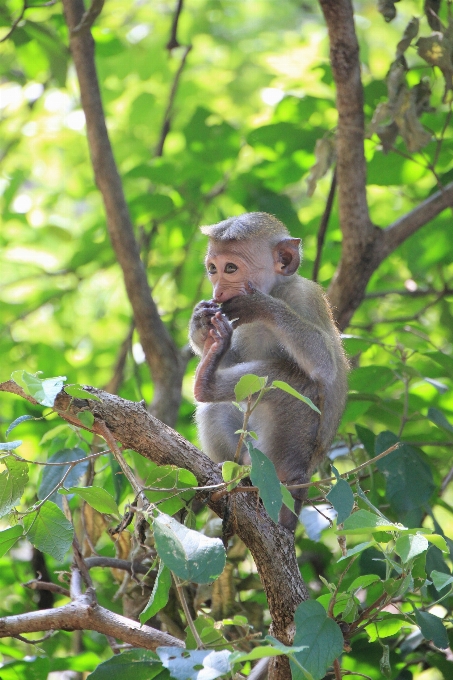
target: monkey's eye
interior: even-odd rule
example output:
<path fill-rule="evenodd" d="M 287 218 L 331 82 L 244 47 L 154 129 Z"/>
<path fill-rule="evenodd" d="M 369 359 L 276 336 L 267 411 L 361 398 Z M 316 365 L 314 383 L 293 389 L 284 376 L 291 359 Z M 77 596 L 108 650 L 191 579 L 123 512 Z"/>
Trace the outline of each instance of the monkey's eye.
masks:
<path fill-rule="evenodd" d="M 233 263 L 227 263 L 225 266 L 224 271 L 225 273 L 230 274 L 231 274 L 237 271 L 238 267 Z"/>
<path fill-rule="evenodd" d="M 210 263 L 207 267 L 207 271 L 209 275 L 211 275 L 215 274 L 217 270 L 216 269 L 215 265 L 212 263 Z"/>

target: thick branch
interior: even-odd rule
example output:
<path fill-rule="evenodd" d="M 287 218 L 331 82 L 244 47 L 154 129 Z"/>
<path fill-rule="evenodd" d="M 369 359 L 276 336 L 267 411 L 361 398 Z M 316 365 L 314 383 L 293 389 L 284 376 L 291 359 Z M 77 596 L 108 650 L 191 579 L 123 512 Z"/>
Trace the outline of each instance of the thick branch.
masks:
<path fill-rule="evenodd" d="M 394 250 L 409 237 L 444 210 L 453 207 L 453 181 L 420 203 L 416 208 L 397 220 L 383 231 L 384 234 L 382 259 Z"/>
<path fill-rule="evenodd" d="M 90 392 L 100 397 L 102 402 L 95 402 L 71 398 L 62 391 L 57 397 L 54 406 L 62 418 L 83 428 L 77 417 L 78 413 L 89 408 L 97 420 L 104 422 L 117 441 L 160 465 L 173 465 L 190 470 L 195 476 L 200 486 L 221 484 L 223 480 L 217 465 L 176 432 L 156 419 L 139 403 L 128 401 L 94 388 L 86 387 Z M 239 536 L 250 550 L 254 559 L 267 595 L 270 613 L 273 621 L 272 634 L 287 644 L 291 642 L 293 633 L 292 625 L 294 612 L 299 603 L 308 598 L 308 592 L 301 579 L 296 559 L 292 534 L 271 520 L 261 504 L 257 504 L 255 493 L 238 493 L 229 502 L 230 517 Z M 0 385 L 0 391 L 15 393 L 35 403 L 15 382 L 9 381 Z M 223 498 L 215 503 L 208 495 L 208 504 L 219 516 L 223 517 L 229 500 Z M 93 430 L 99 434 L 96 421 Z"/>
<path fill-rule="evenodd" d="M 145 355 L 151 371 L 155 386 L 152 410 L 164 422 L 174 423 L 178 411 L 183 370 L 177 350 L 160 317 L 152 298 L 144 266 L 141 260 L 121 182 L 114 158 L 107 131 L 94 59 L 94 41 L 89 31 L 73 32 L 82 20 L 85 10 L 83 0 L 63 0 L 65 14 L 70 34 L 70 47 L 79 81 L 82 104 L 86 119 L 88 141 L 96 182 L 101 192 L 106 210 L 108 230 L 117 259 L 122 269 L 126 288 Z"/>
<path fill-rule="evenodd" d="M 336 101 L 338 113 L 337 146 L 337 175 L 340 223 L 344 238 L 343 245 L 347 244 L 348 240 L 366 242 L 372 229 L 369 217 L 366 194 L 366 168 L 364 152 L 364 134 L 363 91 L 360 71 L 359 48 L 354 25 L 352 0 L 319 0 L 326 21 L 330 42 L 330 55 L 333 75 L 336 86 Z"/>
<path fill-rule="evenodd" d="M 359 242 L 354 246 L 344 248 L 338 269 L 329 289 L 329 296 L 336 313 L 336 319 L 341 330 L 345 329 L 349 323 L 355 311 L 364 299 L 366 287 L 372 275 L 384 259 L 408 238 L 444 210 L 453 206 L 453 182 L 423 201 L 415 208 L 385 229 L 374 227 L 369 239 L 365 246 Z"/>
<path fill-rule="evenodd" d="M 383 260 L 405 240 L 446 208 L 453 205 L 453 183 L 424 201 L 416 208 L 385 229 L 380 229 L 371 224 L 366 201 L 366 172 L 363 141 L 364 137 L 363 93 L 360 75 L 359 48 L 355 33 L 351 0 L 319 0 L 328 27 L 332 68 L 337 90 L 337 107 L 339 115 L 337 138 L 337 164 L 340 224 L 343 235 L 343 243 L 341 260 L 328 292 L 337 322 L 341 330 L 345 329 L 364 297 L 366 287 L 372 275 Z"/>
<path fill-rule="evenodd" d="M 0 638 L 16 636 L 21 634 L 53 630 L 92 630 L 126 642 L 137 647 L 153 650 L 160 646 L 176 646 L 181 647 L 185 646 L 180 640 L 149 626 L 144 625 L 110 611 L 100 606 L 96 602 L 92 591 L 88 590 L 85 594 L 80 595 L 69 604 L 62 607 L 0 618 Z"/>

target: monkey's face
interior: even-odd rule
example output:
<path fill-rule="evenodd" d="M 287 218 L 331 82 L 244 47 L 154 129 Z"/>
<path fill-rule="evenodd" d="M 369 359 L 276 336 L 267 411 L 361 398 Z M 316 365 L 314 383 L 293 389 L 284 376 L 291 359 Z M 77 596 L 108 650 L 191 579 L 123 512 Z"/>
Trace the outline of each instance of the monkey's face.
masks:
<path fill-rule="evenodd" d="M 276 266 L 274 254 L 268 244 L 256 242 L 251 243 L 243 242 L 210 242 L 205 263 L 208 275 L 213 287 L 213 297 L 216 302 L 221 303 L 239 295 L 244 295 L 250 292 L 250 286 L 266 294 L 270 292 L 274 285 L 280 272 Z"/>

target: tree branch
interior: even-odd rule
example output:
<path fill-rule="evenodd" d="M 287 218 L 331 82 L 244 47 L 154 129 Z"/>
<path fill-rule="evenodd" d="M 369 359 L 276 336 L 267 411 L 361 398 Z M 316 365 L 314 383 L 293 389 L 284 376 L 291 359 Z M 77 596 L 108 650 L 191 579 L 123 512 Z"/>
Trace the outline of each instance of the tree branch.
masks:
<path fill-rule="evenodd" d="M 96 181 L 102 195 L 106 211 L 108 228 L 113 248 L 123 272 L 126 290 L 132 307 L 141 342 L 155 385 L 152 412 L 165 422 L 175 423 L 181 397 L 181 387 L 183 372 L 178 351 L 170 335 L 160 318 L 157 308 L 152 299 L 145 269 L 141 260 L 121 182 L 114 158 L 107 131 L 94 59 L 94 41 L 89 31 L 73 32 L 80 23 L 84 14 L 83 0 L 63 0 L 65 14 L 70 34 L 70 47 L 79 81 L 82 106 L 85 114 L 89 147 Z"/>
<path fill-rule="evenodd" d="M 381 229 L 371 224 L 366 199 L 366 170 L 364 154 L 364 134 L 363 91 L 360 74 L 359 49 L 354 27 L 352 0 L 319 0 L 328 27 L 332 68 L 337 90 L 337 106 L 339 117 L 337 136 L 337 163 L 340 224 L 343 235 L 341 260 L 329 288 L 328 293 L 339 328 L 344 331 L 364 297 L 366 287 L 372 275 L 386 257 L 405 240 L 446 208 L 453 205 L 453 182 L 424 201 L 412 211 L 385 229 Z"/>
<path fill-rule="evenodd" d="M 177 38 L 177 33 L 179 20 L 182 9 L 183 4 L 183 0 L 177 0 L 177 4 L 173 18 L 171 30 L 171 34 L 168 42 L 166 46 L 167 50 L 171 51 L 171 50 L 175 48 L 180 47 L 180 44 Z"/>
<path fill-rule="evenodd" d="M 334 80 L 336 85 L 336 102 L 338 113 L 337 142 L 337 174 L 340 222 L 345 241 L 360 241 L 365 244 L 372 227 L 369 217 L 366 193 L 366 166 L 364 152 L 364 140 L 365 134 L 363 104 L 363 90 L 360 71 L 359 48 L 354 25 L 352 0 L 319 0 L 326 21 L 330 43 L 330 55 Z"/>
<path fill-rule="evenodd" d="M 394 250 L 409 237 L 446 209 L 453 206 L 453 182 L 452 182 L 423 201 L 416 207 L 408 213 L 383 230 L 382 259 Z"/>
<path fill-rule="evenodd" d="M 161 157 L 163 153 L 164 144 L 170 130 L 171 120 L 173 107 L 180 79 L 185 66 L 186 60 L 189 53 L 193 46 L 189 45 L 184 48 L 184 50 L 180 64 L 175 74 L 166 109 L 162 125 L 161 132 L 155 153 L 155 157 Z"/>
<path fill-rule="evenodd" d="M 74 598 L 72 602 L 62 607 L 0 618 L 0 638 L 16 636 L 20 634 L 53 630 L 92 630 L 123 641 L 137 647 L 153 650 L 160 646 L 174 646 L 183 647 L 184 643 L 172 636 L 105 609 L 97 604 L 93 589 L 88 589 L 83 595 L 80 591 L 81 585 L 77 570 L 74 570 L 71 585 L 71 594 Z"/>
<path fill-rule="evenodd" d="M 209 496 L 209 491 L 205 491 L 208 506 L 222 518 L 229 502 L 230 516 L 237 533 L 252 553 L 267 596 L 272 622 L 271 633 L 286 644 L 291 644 L 293 635 L 293 616 L 298 604 L 309 597 L 307 589 L 301 578 L 294 550 L 294 538 L 292 534 L 269 518 L 261 503 L 257 504 L 254 494 L 244 493 L 235 495 L 233 500 L 223 498 L 216 502 Z M 199 487 L 223 483 L 218 466 L 179 434 L 153 417 L 139 402 L 132 402 L 91 387 L 85 387 L 88 391 L 100 398 L 101 402 L 71 398 L 62 390 L 56 398 L 54 408 L 64 420 L 80 427 L 84 427 L 77 417 L 80 412 L 89 409 L 96 419 L 92 429 L 97 434 L 102 434 L 97 421 L 104 422 L 115 439 L 125 446 L 160 465 L 172 465 L 190 470 L 196 476 Z M 15 393 L 35 404 L 35 399 L 29 397 L 13 380 L 0 384 L 0 391 Z"/>
<path fill-rule="evenodd" d="M 73 28 L 72 31 L 73 34 L 81 33 L 89 30 L 94 23 L 97 17 L 101 14 L 104 4 L 104 0 L 93 0 L 89 8 L 83 15 L 78 25 Z"/>

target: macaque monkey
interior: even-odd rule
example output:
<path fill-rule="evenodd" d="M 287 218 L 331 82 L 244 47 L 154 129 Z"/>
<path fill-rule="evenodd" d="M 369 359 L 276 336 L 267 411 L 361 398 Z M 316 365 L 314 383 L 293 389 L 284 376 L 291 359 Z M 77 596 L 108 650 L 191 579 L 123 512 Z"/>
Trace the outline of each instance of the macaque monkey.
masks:
<path fill-rule="evenodd" d="M 336 432 L 345 405 L 347 363 L 329 305 L 320 286 L 296 274 L 300 264 L 300 239 L 291 237 L 285 225 L 267 213 L 256 212 L 243 214 L 200 229 L 210 238 L 205 262 L 207 273 L 213 287 L 213 299 L 196 304 L 190 323 L 190 341 L 195 353 L 201 357 L 195 376 L 194 393 L 197 403 L 196 420 L 203 451 L 216 463 L 234 459 L 239 435 L 234 433 L 242 427 L 243 414 L 231 403 L 235 398 L 234 387 L 242 375 L 249 373 L 283 381 L 311 400 L 321 410 L 321 416 L 303 402 L 278 389 L 269 390 L 249 419 L 249 428 L 257 433 L 258 441 L 253 444 L 271 459 L 281 482 L 288 485 L 307 483 L 315 467 L 326 453 Z M 294 532 L 298 517 L 283 505 L 278 521 Z M 300 488 L 291 491 L 298 515 L 305 493 Z M 244 446 L 240 463 L 248 463 L 248 453 Z"/>

